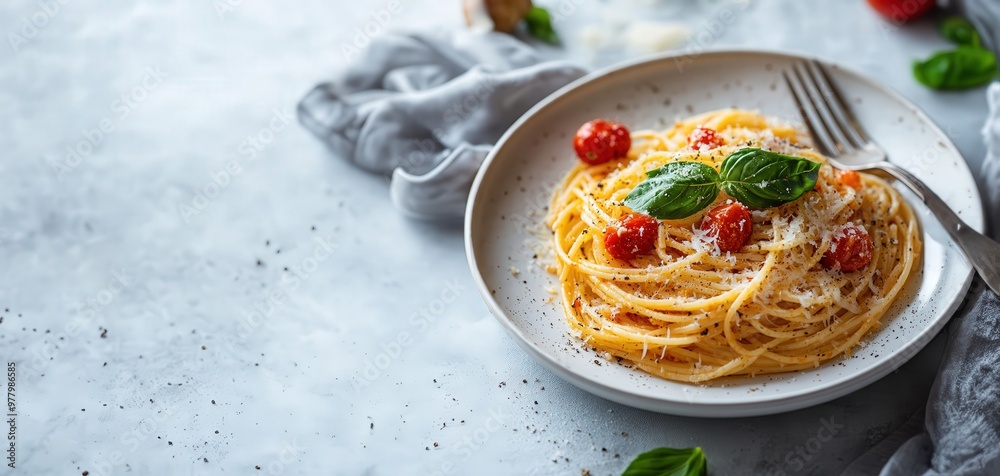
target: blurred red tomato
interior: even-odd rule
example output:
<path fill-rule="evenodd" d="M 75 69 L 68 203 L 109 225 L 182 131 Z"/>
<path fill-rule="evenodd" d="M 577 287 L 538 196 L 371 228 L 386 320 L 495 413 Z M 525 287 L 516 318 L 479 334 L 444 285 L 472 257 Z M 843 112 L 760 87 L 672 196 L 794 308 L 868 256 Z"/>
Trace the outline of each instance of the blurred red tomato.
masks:
<path fill-rule="evenodd" d="M 879 13 L 894 22 L 901 23 L 908 21 L 923 15 L 933 8 L 935 4 L 935 0 L 868 0 L 868 3 Z"/>

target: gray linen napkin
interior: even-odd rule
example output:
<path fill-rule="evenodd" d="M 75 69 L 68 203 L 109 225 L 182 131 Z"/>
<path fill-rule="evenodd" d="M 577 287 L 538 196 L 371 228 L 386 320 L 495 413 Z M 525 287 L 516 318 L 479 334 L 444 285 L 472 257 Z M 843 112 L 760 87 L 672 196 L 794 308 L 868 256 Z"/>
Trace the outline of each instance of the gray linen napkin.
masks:
<path fill-rule="evenodd" d="M 321 84 L 308 93 L 298 106 L 299 121 L 332 148 L 335 154 L 368 171 L 391 176 L 390 195 L 395 205 L 409 215 L 426 219 L 461 220 L 474 175 L 494 143 L 525 111 L 552 92 L 585 74 L 584 69 L 562 61 L 543 62 L 535 50 L 508 34 L 457 31 L 444 33 L 386 33 L 373 40 L 364 56 L 332 81 Z"/>
<path fill-rule="evenodd" d="M 966 312 L 954 317 L 949 329 L 950 335 L 943 362 L 931 391 L 924 414 L 925 430 L 909 439 L 891 456 L 881 472 L 882 476 L 911 475 L 1000 475 L 1000 299 L 977 278 L 970 295 Z M 990 112 L 983 132 L 989 150 L 982 171 L 987 185 L 987 205 L 994 224 L 1000 211 L 1000 83 L 993 83 L 988 90 Z"/>
<path fill-rule="evenodd" d="M 945 7 L 951 7 L 957 10 L 973 24 L 980 34 L 985 45 L 991 48 L 995 51 L 1000 50 L 1000 3 L 995 0 L 944 0 Z"/>
<path fill-rule="evenodd" d="M 880 474 L 884 476 L 915 475 L 1000 475 L 1000 299 L 977 278 L 967 299 L 967 305 L 953 319 L 949 327 L 949 342 L 924 412 L 915 416 L 900 429 L 850 465 L 843 475 Z M 1000 83 L 992 83 L 987 91 L 989 114 L 982 132 L 988 151 L 981 172 L 986 186 L 985 195 L 988 221 L 993 225 L 993 238 L 1000 237 L 1000 109 Z M 1000 52 L 1000 3 L 995 0 L 956 0 L 948 3 L 957 9 L 977 27 L 986 45 Z"/>
<path fill-rule="evenodd" d="M 849 476 L 880 473 L 884 476 L 909 475 L 1000 474 L 1000 300 L 977 277 L 967 298 L 967 304 L 953 319 L 949 328 L 949 341 L 942 364 L 924 410 L 883 441 L 850 465 L 842 475 Z M 982 170 L 986 184 L 987 214 L 995 225 L 1000 217 L 1000 83 L 993 83 L 987 91 L 990 113 L 983 131 L 988 151 Z M 1000 235 L 995 227 L 993 237 Z"/>

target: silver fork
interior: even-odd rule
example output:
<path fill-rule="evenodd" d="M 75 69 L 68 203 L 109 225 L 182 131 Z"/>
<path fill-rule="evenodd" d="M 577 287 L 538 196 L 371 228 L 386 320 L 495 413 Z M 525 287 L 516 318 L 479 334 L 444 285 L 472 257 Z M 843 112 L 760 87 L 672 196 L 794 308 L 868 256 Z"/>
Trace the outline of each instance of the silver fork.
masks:
<path fill-rule="evenodd" d="M 916 176 L 889 161 L 885 151 L 872 141 L 849 112 L 842 98 L 832 85 L 826 72 L 820 64 L 811 60 L 797 63 L 783 73 L 786 82 L 819 150 L 830 159 L 831 164 L 839 168 L 858 171 L 869 170 L 882 170 L 903 183 L 918 195 L 939 220 L 985 282 L 995 293 L 1000 294 L 1000 244 L 979 233 L 965 223 L 944 201 Z"/>

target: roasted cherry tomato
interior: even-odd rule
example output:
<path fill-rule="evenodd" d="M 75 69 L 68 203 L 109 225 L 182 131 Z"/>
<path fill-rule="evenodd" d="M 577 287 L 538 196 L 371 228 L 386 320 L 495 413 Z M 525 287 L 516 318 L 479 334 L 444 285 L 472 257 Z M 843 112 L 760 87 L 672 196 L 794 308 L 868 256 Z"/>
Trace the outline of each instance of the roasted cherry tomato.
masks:
<path fill-rule="evenodd" d="M 658 236 L 659 222 L 652 217 L 640 214 L 628 214 L 620 220 L 608 226 L 605 231 L 604 238 L 604 245 L 608 253 L 614 258 L 627 261 L 654 248 Z"/>
<path fill-rule="evenodd" d="M 627 156 L 631 143 L 630 131 L 622 124 L 615 122 L 598 119 L 585 123 L 577 132 L 574 138 L 573 145 L 578 157 L 587 164 L 596 165 Z"/>
<path fill-rule="evenodd" d="M 699 126 L 691 132 L 687 140 L 690 148 L 697 150 L 710 150 L 726 144 L 724 140 L 715 130 Z"/>
<path fill-rule="evenodd" d="M 821 264 L 825 267 L 850 272 L 861 269 L 868 265 L 872 259 L 873 241 L 865 229 L 854 225 L 847 225 L 834 236 L 830 247 L 821 260 Z"/>
<path fill-rule="evenodd" d="M 735 252 L 748 242 L 752 234 L 752 215 L 747 207 L 737 202 L 731 202 L 713 208 L 705 216 L 701 224 L 701 229 L 707 232 L 711 236 L 715 237 L 715 243 L 722 252 Z"/>
<path fill-rule="evenodd" d="M 845 186 L 860 190 L 862 187 L 861 177 L 859 173 L 852 170 L 842 169 L 837 172 L 836 176 L 839 183 Z"/>
<path fill-rule="evenodd" d="M 879 13 L 890 20 L 897 23 L 902 23 L 913 19 L 923 15 L 933 8 L 935 4 L 935 0 L 868 0 L 868 3 Z"/>

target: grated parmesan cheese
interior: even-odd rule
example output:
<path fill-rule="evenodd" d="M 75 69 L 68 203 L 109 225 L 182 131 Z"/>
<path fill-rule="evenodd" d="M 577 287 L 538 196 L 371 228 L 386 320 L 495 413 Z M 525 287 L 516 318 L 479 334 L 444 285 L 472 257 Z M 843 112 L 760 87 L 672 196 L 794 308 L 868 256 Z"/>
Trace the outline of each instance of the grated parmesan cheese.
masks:
<path fill-rule="evenodd" d="M 624 35 L 626 45 L 629 49 L 645 53 L 653 53 L 665 51 L 678 46 L 689 39 L 691 34 L 690 29 L 681 24 L 677 23 L 646 21 L 639 21 L 628 26 Z"/>

